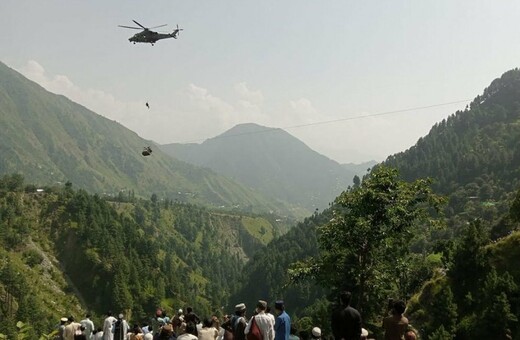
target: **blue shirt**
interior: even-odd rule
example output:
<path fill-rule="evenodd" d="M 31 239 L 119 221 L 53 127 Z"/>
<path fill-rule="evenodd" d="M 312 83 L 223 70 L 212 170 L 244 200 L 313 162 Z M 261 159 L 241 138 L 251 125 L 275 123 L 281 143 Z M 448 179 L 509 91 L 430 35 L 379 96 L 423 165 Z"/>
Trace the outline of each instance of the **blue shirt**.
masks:
<path fill-rule="evenodd" d="M 289 315 L 284 311 L 280 314 L 280 315 L 276 317 L 275 324 L 275 340 L 289 340 L 291 323 Z"/>

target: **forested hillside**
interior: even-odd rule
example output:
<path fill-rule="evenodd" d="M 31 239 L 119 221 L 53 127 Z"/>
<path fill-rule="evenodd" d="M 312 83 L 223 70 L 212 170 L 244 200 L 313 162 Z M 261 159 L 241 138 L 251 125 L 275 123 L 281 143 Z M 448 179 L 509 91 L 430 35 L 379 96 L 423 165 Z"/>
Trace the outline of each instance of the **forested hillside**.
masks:
<path fill-rule="evenodd" d="M 155 147 L 152 155 L 146 158 L 141 155 L 144 146 L 152 144 L 118 123 L 105 118 L 59 95 L 52 94 L 0 62 L 0 175 L 20 173 L 30 182 L 48 185 L 70 181 L 80 188 L 115 197 L 122 190 L 133 190 L 137 196 L 148 197 L 153 193 L 176 200 L 215 206 L 234 207 L 262 212 L 274 211 L 284 215 L 299 214 L 283 202 L 265 198 L 260 194 L 208 169 L 202 169 L 170 157 Z"/>
<path fill-rule="evenodd" d="M 294 262 L 317 254 L 318 250 L 316 238 L 316 227 L 325 223 L 332 217 L 329 209 L 321 213 L 315 213 L 294 227 L 286 234 L 268 244 L 266 249 L 256 254 L 250 262 L 245 266 L 241 279 L 242 284 L 239 291 L 233 294 L 228 302 L 230 306 L 235 304 L 239 301 L 243 301 L 250 305 L 254 305 L 259 297 L 272 301 L 283 296 L 287 306 L 291 306 L 292 312 L 298 314 L 311 302 L 323 295 L 323 290 L 312 284 L 290 285 L 287 269 Z"/>
<path fill-rule="evenodd" d="M 358 172 L 351 171 L 349 166 L 345 167 L 311 149 L 301 141 L 294 137 L 284 130 L 266 127 L 255 124 L 240 124 L 218 136 L 207 140 L 200 144 L 170 144 L 160 146 L 163 150 L 172 156 L 193 164 L 206 167 L 236 180 L 270 197 L 289 202 L 306 208 L 309 212 L 313 212 L 316 208 L 323 209 L 343 190 L 352 183 L 353 178 Z M 366 167 L 361 173 L 366 173 Z"/>
<path fill-rule="evenodd" d="M 408 246 L 403 249 L 408 255 L 387 254 L 383 261 L 389 265 L 389 272 L 375 275 L 386 284 L 371 287 L 369 293 L 380 297 L 377 303 L 373 301 L 367 306 L 360 305 L 366 312 L 366 326 L 375 335 L 382 336 L 381 319 L 386 312 L 383 307 L 389 297 L 408 301 L 408 315 L 412 324 L 419 330 L 424 339 L 500 339 L 509 330 L 515 339 L 520 339 L 520 330 L 517 322 L 520 318 L 520 280 L 517 267 L 520 218 L 520 183 L 518 179 L 520 164 L 520 70 L 511 70 L 493 82 L 465 111 L 458 112 L 436 126 L 411 149 L 391 157 L 381 166 L 376 166 L 372 173 L 389 165 L 398 168 L 400 178 L 408 182 L 427 177 L 432 179 L 431 187 L 435 193 L 447 196 L 446 204 L 440 213 L 431 217 L 439 220 L 436 228 L 414 230 Z M 290 285 L 285 288 L 290 267 L 316 279 L 320 278 L 313 264 L 303 260 L 319 255 L 322 260 L 334 251 L 347 254 L 358 245 L 347 242 L 331 245 L 340 234 L 331 234 L 330 241 L 324 240 L 319 243 L 317 237 L 339 220 L 346 221 L 341 233 L 359 229 L 356 235 L 366 237 L 379 227 L 374 221 L 379 213 L 370 213 L 371 206 L 375 197 L 396 191 L 393 187 L 383 190 L 384 186 L 372 188 L 365 182 L 373 176 L 369 174 L 362 182 L 346 191 L 330 209 L 299 224 L 284 237 L 269 244 L 265 255 L 256 257 L 247 265 L 246 272 L 255 279 L 246 279 L 235 299 L 245 298 L 247 292 L 257 292 L 258 280 L 263 280 L 268 285 L 258 292 L 270 300 L 290 297 L 293 291 L 306 287 L 312 294 L 300 294 L 308 300 L 290 299 L 288 307 L 302 316 L 310 316 L 314 325 L 319 323 L 325 315 L 330 315 L 330 304 L 336 302 L 335 296 L 328 295 L 338 289 L 333 280 L 337 267 L 328 267 L 330 276 L 321 273 L 321 291 L 310 288 L 314 280 L 303 281 L 303 286 Z M 355 202 L 365 192 L 367 201 L 356 208 L 338 208 L 338 202 Z M 400 200 L 395 200 L 396 207 L 390 206 L 380 210 L 396 209 L 406 211 L 410 207 L 399 207 Z M 389 246 L 396 241 L 385 232 Z M 349 268 L 353 267 L 360 257 L 353 257 Z M 363 223 L 372 227 L 363 235 Z M 302 260 L 300 268 L 289 263 Z M 355 275 L 341 282 L 354 281 Z M 398 222 L 405 214 L 390 221 Z M 359 287 L 355 285 L 349 288 L 356 292 Z M 393 276 L 388 276 L 392 267 L 393 262 Z"/>
<path fill-rule="evenodd" d="M 235 289 L 244 264 L 250 256 L 279 234 L 270 221 L 261 217 L 218 213 L 188 204 L 161 199 L 153 194 L 150 200 L 121 197 L 115 201 L 108 201 L 81 190 L 75 190 L 69 183 L 62 187 L 44 187 L 42 192 L 32 185 L 24 185 L 20 175 L 4 176 L 0 181 L 0 286 L 2 304 L 0 319 L 0 329 L 12 331 L 16 320 L 28 322 L 43 332 L 52 330 L 58 318 L 71 314 L 80 317 L 85 310 L 90 310 L 100 317 L 106 310 L 126 311 L 128 317 L 136 321 L 145 320 L 159 305 L 170 311 L 192 305 L 202 315 L 221 312 L 219 307 L 225 304 L 231 291 Z"/>
<path fill-rule="evenodd" d="M 433 127 L 427 136 L 420 139 L 415 146 L 406 151 L 391 156 L 385 161 L 386 165 L 397 167 L 404 179 L 411 180 L 421 177 L 430 177 L 435 180 L 434 187 L 436 191 L 450 197 L 448 215 L 466 216 L 470 219 L 477 217 L 490 221 L 494 220 L 507 211 L 507 200 L 512 192 L 516 191 L 520 184 L 520 70 L 516 69 L 504 73 L 500 78 L 493 81 L 489 87 L 485 89 L 482 95 L 476 97 L 466 110 L 457 112 Z"/>

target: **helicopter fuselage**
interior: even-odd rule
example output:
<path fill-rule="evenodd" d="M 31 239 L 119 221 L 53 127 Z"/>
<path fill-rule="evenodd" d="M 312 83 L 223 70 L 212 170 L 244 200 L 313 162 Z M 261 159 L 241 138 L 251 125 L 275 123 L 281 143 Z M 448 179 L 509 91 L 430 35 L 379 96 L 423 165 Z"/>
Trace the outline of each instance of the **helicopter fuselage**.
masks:
<path fill-rule="evenodd" d="M 177 36 L 179 32 L 176 28 L 172 33 L 160 33 L 148 30 L 145 30 L 141 32 L 136 34 L 130 38 L 129 39 L 130 42 L 137 43 L 149 43 L 153 44 L 159 40 L 164 39 L 170 38 L 174 38 L 177 39 Z"/>

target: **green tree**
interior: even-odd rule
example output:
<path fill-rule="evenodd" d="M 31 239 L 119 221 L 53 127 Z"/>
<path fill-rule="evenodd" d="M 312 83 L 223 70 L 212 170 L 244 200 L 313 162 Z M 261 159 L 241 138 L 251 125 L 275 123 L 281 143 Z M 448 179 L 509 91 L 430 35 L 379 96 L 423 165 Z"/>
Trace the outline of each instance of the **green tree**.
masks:
<path fill-rule="evenodd" d="M 520 190 L 519 190 L 516 195 L 515 199 L 512 204 L 510 208 L 510 216 L 512 220 L 516 222 L 520 222 Z"/>
<path fill-rule="evenodd" d="M 355 175 L 353 178 L 353 186 L 356 188 L 360 186 L 361 182 L 361 181 L 358 175 Z"/>
<path fill-rule="evenodd" d="M 448 272 L 448 275 L 452 282 L 452 288 L 455 300 L 459 308 L 459 312 L 464 315 L 474 308 L 474 296 L 478 295 L 477 292 L 479 285 L 483 278 L 483 274 L 490 268 L 483 248 L 488 242 L 487 234 L 484 225 L 479 221 L 474 221 L 465 228 L 463 236 L 458 243 L 453 258 L 453 262 Z"/>
<path fill-rule="evenodd" d="M 505 331 L 514 323 L 518 321 L 517 318 L 511 310 L 510 302 L 508 297 L 518 294 L 517 287 L 511 275 L 507 272 L 503 273 L 499 276 L 493 267 L 485 277 L 484 283 L 479 296 L 481 300 L 478 308 L 481 312 L 477 321 L 478 327 L 473 330 L 475 335 L 491 338 L 501 335 L 505 335 Z"/>
<path fill-rule="evenodd" d="M 432 207 L 437 213 L 445 200 L 431 191 L 430 180 L 420 179 L 411 183 L 400 180 L 396 169 L 381 166 L 377 168 L 357 187 L 344 192 L 334 202 L 332 219 L 318 229 L 319 255 L 307 261 L 295 264 L 290 271 L 292 279 L 297 280 L 310 276 L 337 294 L 339 290 L 348 289 L 357 294 L 357 308 L 368 316 L 373 315 L 377 312 L 385 292 L 396 291 L 396 282 L 400 278 L 395 273 L 396 264 L 405 260 L 409 251 L 409 245 L 415 233 L 423 228 L 440 224 L 438 220 L 429 217 Z"/>
<path fill-rule="evenodd" d="M 430 340 L 449 340 L 453 339 L 453 335 L 452 335 L 445 329 L 443 325 L 442 325 L 432 333 L 428 338 Z"/>
<path fill-rule="evenodd" d="M 493 296 L 487 301 L 488 307 L 484 309 L 477 326 L 474 330 L 474 334 L 489 339 L 504 335 L 511 324 L 518 321 L 515 315 L 511 312 L 511 308 L 506 294 L 503 292 L 494 296 Z"/>
<path fill-rule="evenodd" d="M 456 333 L 457 317 L 457 307 L 453 300 L 453 295 L 449 285 L 441 284 L 441 290 L 435 292 L 435 295 L 430 298 L 429 301 L 424 301 L 427 318 L 430 319 L 424 325 L 424 330 L 427 335 L 429 334 L 428 339 L 434 338 L 439 339 L 440 333 L 445 335 L 444 339 L 453 339 Z M 442 326 L 442 332 L 439 330 Z M 433 336 L 438 333 L 437 337 Z"/>

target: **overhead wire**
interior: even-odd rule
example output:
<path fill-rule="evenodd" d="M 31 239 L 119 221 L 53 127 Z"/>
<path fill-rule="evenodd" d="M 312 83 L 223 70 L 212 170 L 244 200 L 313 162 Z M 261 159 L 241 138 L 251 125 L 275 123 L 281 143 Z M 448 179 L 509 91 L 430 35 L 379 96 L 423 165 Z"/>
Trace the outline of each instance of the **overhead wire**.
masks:
<path fill-rule="evenodd" d="M 267 127 L 261 130 L 238 133 L 235 134 L 221 135 L 215 137 L 191 140 L 187 141 L 177 142 L 181 144 L 201 142 L 210 139 L 215 139 L 226 138 L 263 133 L 272 132 L 279 130 L 286 130 L 319 125 L 323 125 L 327 124 L 360 119 L 394 114 L 413 111 L 423 110 L 438 107 L 453 105 L 471 101 L 474 99 L 467 99 L 463 100 L 460 100 L 436 104 L 403 109 L 380 112 L 371 114 L 360 115 L 329 120 L 281 127 Z"/>

